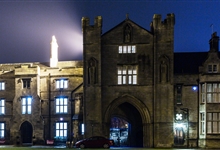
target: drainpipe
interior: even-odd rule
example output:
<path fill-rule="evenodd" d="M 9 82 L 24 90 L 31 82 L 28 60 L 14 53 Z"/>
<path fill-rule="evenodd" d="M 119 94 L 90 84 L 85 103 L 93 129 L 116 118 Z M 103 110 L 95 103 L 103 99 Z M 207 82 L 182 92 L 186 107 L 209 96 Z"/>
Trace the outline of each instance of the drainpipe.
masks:
<path fill-rule="evenodd" d="M 197 81 L 198 85 L 197 92 L 197 149 L 199 146 L 199 120 L 200 112 L 199 107 L 200 109 L 199 105 L 200 105 L 199 93 L 200 89 L 199 91 L 200 87 L 200 83 L 199 85 L 200 80 L 198 78 Z"/>
<path fill-rule="evenodd" d="M 50 78 L 50 72 L 48 75 L 48 101 L 49 99 L 48 105 L 49 115 L 48 122 L 49 128 L 48 132 L 49 136 L 49 140 L 51 140 L 51 91 L 50 93 L 51 88 L 50 90 L 51 86 L 50 83 L 51 85 Z"/>
<path fill-rule="evenodd" d="M 73 93 L 80 88 L 83 84 L 83 82 L 76 87 L 76 88 L 71 91 L 71 99 L 70 97 L 71 104 L 71 109 L 70 122 L 71 120 L 70 127 L 71 125 L 70 130 L 70 143 L 72 143 L 72 142 L 73 138 L 72 140 L 73 134 L 72 136 L 73 130 L 73 124 L 72 120 L 73 114 L 73 101 L 74 101 L 73 97 Z"/>

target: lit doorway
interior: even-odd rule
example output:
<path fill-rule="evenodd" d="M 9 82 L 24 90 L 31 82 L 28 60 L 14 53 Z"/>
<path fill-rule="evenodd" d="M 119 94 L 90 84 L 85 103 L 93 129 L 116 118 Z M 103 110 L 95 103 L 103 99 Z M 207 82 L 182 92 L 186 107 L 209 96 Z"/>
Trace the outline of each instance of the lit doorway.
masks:
<path fill-rule="evenodd" d="M 174 131 L 174 141 L 175 145 L 183 145 L 184 143 L 184 132 L 182 127 L 176 127 Z"/>
<path fill-rule="evenodd" d="M 128 146 L 129 144 L 128 138 L 129 132 L 129 126 L 130 126 L 128 122 L 121 118 L 116 117 L 112 117 L 111 120 L 110 135 L 110 139 L 113 139 L 115 144 L 115 146 Z"/>

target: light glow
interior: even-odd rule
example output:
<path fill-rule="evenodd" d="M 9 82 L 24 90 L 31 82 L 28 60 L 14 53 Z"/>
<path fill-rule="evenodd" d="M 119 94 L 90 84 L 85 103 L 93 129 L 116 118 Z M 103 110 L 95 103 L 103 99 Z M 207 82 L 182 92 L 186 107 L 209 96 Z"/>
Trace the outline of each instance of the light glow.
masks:
<path fill-rule="evenodd" d="M 198 90 L 197 89 L 197 86 L 193 86 L 192 89 L 194 91 Z"/>
<path fill-rule="evenodd" d="M 56 67 L 58 62 L 58 46 L 57 41 L 55 37 L 56 36 L 52 36 L 51 47 L 51 54 L 50 63 L 50 67 Z"/>
<path fill-rule="evenodd" d="M 183 118 L 182 114 L 176 114 L 176 120 L 182 120 Z"/>

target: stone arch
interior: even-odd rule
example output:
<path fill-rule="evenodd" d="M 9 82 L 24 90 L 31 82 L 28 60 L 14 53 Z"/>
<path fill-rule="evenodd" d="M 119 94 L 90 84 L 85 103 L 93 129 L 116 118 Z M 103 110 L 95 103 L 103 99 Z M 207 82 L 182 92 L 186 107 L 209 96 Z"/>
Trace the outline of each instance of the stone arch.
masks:
<path fill-rule="evenodd" d="M 118 98 L 117 98 L 111 102 L 111 103 L 108 107 L 104 115 L 104 122 L 105 124 L 104 129 L 106 126 L 105 132 L 106 130 L 106 135 L 108 135 L 109 125 L 110 127 L 110 121 L 113 113 L 117 108 L 118 107 L 124 103 L 128 103 L 135 107 L 137 111 L 138 111 L 140 115 L 142 120 L 143 130 L 143 147 L 151 147 L 152 145 L 152 125 L 149 111 L 145 104 L 138 99 L 130 95 L 127 94 L 122 96 Z"/>

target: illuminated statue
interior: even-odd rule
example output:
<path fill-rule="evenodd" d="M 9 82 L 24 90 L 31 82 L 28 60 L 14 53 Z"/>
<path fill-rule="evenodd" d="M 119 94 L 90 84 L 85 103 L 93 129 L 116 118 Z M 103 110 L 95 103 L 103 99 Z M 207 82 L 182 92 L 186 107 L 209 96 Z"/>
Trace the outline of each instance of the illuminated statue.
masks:
<path fill-rule="evenodd" d="M 55 37 L 56 36 L 52 36 L 51 47 L 51 52 L 50 63 L 50 67 L 56 67 L 58 62 L 58 46 L 57 41 Z"/>

